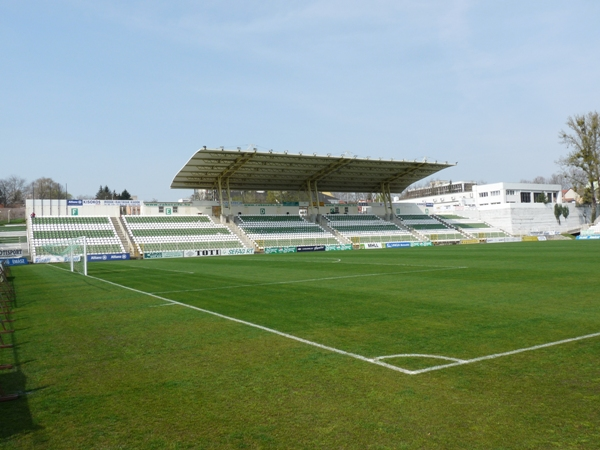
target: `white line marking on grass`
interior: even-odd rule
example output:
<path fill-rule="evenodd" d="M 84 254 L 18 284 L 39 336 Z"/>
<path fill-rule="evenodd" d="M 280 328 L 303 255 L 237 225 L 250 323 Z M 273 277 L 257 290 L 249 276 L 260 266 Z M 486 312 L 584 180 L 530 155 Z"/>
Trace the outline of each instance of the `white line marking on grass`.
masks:
<path fill-rule="evenodd" d="M 409 375 L 416 375 L 461 365 L 471 364 L 476 362 L 508 356 L 520 353 L 596 337 L 600 337 L 600 332 L 552 342 L 495 354 L 488 355 L 466 360 L 436 355 L 416 354 L 403 354 L 382 356 L 374 358 L 370 358 L 315 342 L 260 325 L 180 302 L 156 295 L 152 293 L 146 292 L 96 277 L 89 275 L 87 277 L 118 287 L 165 301 L 169 304 L 181 306 L 255 328 L 322 349 L 380 366 Z M 383 362 L 381 359 L 392 358 L 394 357 L 423 357 L 449 360 L 454 362 L 450 363 L 417 370 L 409 370 Z M 52 265 L 49 266 L 69 272 L 69 270 Z M 157 306 L 167 306 L 166 304 L 156 305 Z"/>
<path fill-rule="evenodd" d="M 380 276 L 406 274 L 430 272 L 449 270 L 465 269 L 468 267 L 450 267 L 446 268 L 441 268 L 422 270 L 395 272 L 391 272 L 368 274 L 359 274 L 340 276 L 308 279 L 274 282 L 236 285 L 206 288 L 180 290 L 158 291 L 152 294 L 182 293 L 185 292 L 195 292 L 215 290 L 234 289 L 242 287 L 251 287 L 277 285 L 302 283 L 342 279 L 365 277 Z"/>
<path fill-rule="evenodd" d="M 481 361 L 503 357 L 529 351 L 532 351 L 540 349 L 572 342 L 588 339 L 596 337 L 600 337 L 600 331 L 599 333 L 595 333 L 557 341 L 514 350 L 506 352 L 483 356 L 471 359 L 453 363 L 431 367 L 414 371 L 414 374 L 418 374 L 451 367 L 461 365 L 469 364 Z"/>
<path fill-rule="evenodd" d="M 169 306 L 173 306 L 177 304 L 174 303 L 163 303 L 165 304 L 151 305 L 148 307 L 158 307 Z"/>
<path fill-rule="evenodd" d="M 466 362 L 466 360 L 443 356 L 438 355 L 422 354 L 397 354 L 393 355 L 389 355 L 372 358 L 377 361 L 384 359 L 396 358 L 409 357 L 415 357 L 430 358 L 447 360 L 457 362 Z"/>
<path fill-rule="evenodd" d="M 393 366 L 383 362 L 374 360 L 363 356 L 321 344 L 273 329 L 246 321 L 194 306 L 166 298 L 126 286 L 96 277 L 89 275 L 86 277 L 128 290 L 155 298 L 177 305 L 192 309 L 208 314 L 238 323 L 265 331 L 325 350 L 351 357 L 363 361 L 378 365 L 399 372 L 407 374 L 411 374 L 413 372 L 399 367 Z M 68 269 L 58 268 L 68 272 Z"/>

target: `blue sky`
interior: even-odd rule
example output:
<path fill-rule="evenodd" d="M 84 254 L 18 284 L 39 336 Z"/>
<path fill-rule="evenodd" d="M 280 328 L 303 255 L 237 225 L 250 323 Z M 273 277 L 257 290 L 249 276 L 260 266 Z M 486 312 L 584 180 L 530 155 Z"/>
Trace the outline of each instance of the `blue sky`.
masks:
<path fill-rule="evenodd" d="M 199 147 L 246 147 L 252 143 L 260 149 L 337 155 L 347 152 L 360 156 L 458 161 L 459 165 L 439 173 L 442 179 L 513 182 L 559 171 L 554 161 L 566 152 L 557 137 L 568 116 L 600 109 L 600 1 L 498 1 L 332 1 L 34 1 L 0 0 L 0 178 L 15 174 L 30 180 L 45 176 L 67 184 L 72 195 L 93 195 L 102 184 L 118 191 L 125 189 L 142 199 L 174 200 L 189 195 L 190 191 L 168 189 L 174 175 Z"/>

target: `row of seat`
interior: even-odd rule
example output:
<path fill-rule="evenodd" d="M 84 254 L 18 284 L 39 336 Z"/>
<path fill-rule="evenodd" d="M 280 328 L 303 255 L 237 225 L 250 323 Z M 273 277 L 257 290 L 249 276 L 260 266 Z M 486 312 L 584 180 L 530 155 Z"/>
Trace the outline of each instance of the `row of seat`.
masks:
<path fill-rule="evenodd" d="M 37 216 L 31 219 L 32 226 L 43 225 L 82 225 L 80 224 L 89 225 L 111 223 L 108 216 L 75 216 L 53 217 L 37 217 Z"/>
<path fill-rule="evenodd" d="M 240 241 L 213 241 L 193 242 L 171 241 L 173 242 L 153 243 L 141 243 L 140 248 L 142 253 L 147 252 L 172 251 L 199 250 L 212 249 L 245 248 Z"/>
<path fill-rule="evenodd" d="M 176 216 L 123 216 L 125 223 L 130 224 L 167 224 L 190 223 L 214 223 L 209 216 L 201 215 L 191 216 L 193 215 L 178 215 Z"/>
<path fill-rule="evenodd" d="M 297 215 L 239 215 L 235 218 L 236 222 L 241 224 L 250 223 L 254 224 L 259 223 L 269 223 L 306 222 L 301 216 Z"/>
<path fill-rule="evenodd" d="M 379 217 L 375 215 L 365 214 L 327 214 L 323 216 L 329 221 L 334 222 L 359 221 L 383 221 Z"/>
<path fill-rule="evenodd" d="M 187 228 L 183 229 L 142 229 L 144 230 L 137 229 L 131 230 L 131 235 L 135 238 L 149 236 L 181 237 L 184 236 L 221 236 L 223 235 L 228 236 L 232 235 L 231 231 L 225 227 L 220 227 L 216 228 L 199 228 L 191 229 Z"/>
<path fill-rule="evenodd" d="M 88 254 L 107 253 L 120 253 L 125 251 L 111 221 L 108 216 L 84 216 L 80 217 L 66 216 L 64 217 L 36 217 L 30 219 L 32 242 L 31 240 L 32 256 L 55 254 L 61 254 L 67 247 L 71 240 L 86 236 L 86 245 Z"/>
<path fill-rule="evenodd" d="M 33 230 L 33 239 L 71 239 L 80 237 L 85 236 L 89 238 L 100 238 L 117 237 L 113 231 L 109 230 L 68 230 L 46 231 L 37 231 Z"/>

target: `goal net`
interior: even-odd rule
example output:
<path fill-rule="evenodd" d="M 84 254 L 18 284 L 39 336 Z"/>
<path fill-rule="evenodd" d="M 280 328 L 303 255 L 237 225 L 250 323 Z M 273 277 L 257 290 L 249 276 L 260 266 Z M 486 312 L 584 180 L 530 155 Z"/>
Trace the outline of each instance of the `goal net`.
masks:
<path fill-rule="evenodd" d="M 87 238 L 84 236 L 78 238 L 70 239 L 59 244 L 54 244 L 42 246 L 44 253 L 53 256 L 51 262 L 62 262 L 67 263 L 71 271 L 80 273 L 87 276 Z"/>

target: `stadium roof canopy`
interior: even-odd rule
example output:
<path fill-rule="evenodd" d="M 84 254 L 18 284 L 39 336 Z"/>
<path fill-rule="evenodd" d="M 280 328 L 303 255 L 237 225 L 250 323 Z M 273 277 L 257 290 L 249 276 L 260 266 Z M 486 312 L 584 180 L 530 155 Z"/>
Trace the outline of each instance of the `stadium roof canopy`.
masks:
<path fill-rule="evenodd" d="M 170 188 L 177 189 L 215 189 L 250 190 L 301 191 L 317 184 L 319 191 L 338 192 L 381 192 L 384 185 L 386 191 L 400 193 L 408 186 L 443 169 L 454 165 L 447 162 L 438 162 L 374 159 L 343 156 L 325 156 L 237 150 L 213 149 L 203 148 L 195 153 L 174 178 Z"/>

